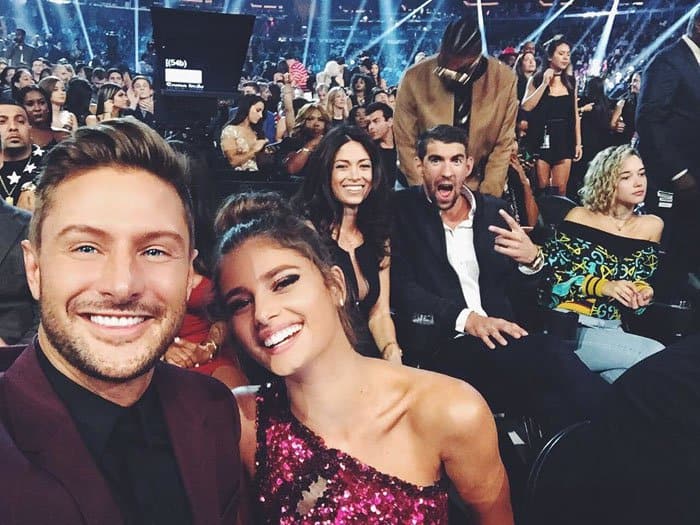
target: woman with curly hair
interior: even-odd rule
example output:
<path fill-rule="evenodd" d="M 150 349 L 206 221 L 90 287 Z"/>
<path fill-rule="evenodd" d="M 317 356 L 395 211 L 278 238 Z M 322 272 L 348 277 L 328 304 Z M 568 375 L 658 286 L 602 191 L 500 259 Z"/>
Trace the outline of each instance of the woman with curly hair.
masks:
<path fill-rule="evenodd" d="M 366 355 L 379 356 L 400 363 L 402 351 L 396 341 L 396 335 L 389 304 L 389 236 L 390 232 L 389 189 L 382 168 L 378 148 L 364 131 L 352 126 L 341 126 L 330 131 L 320 143 L 311 159 L 307 177 L 296 199 L 296 205 L 326 241 L 331 249 L 334 263 L 342 269 L 355 313 L 362 322 L 358 324 L 358 351 Z"/>
<path fill-rule="evenodd" d="M 622 327 L 623 318 L 630 314 L 641 314 L 654 298 L 654 292 L 651 283 L 658 267 L 659 243 L 663 228 L 663 221 L 656 216 L 636 214 L 637 206 L 645 201 L 647 182 L 644 166 L 636 150 L 626 145 L 604 149 L 590 163 L 580 194 L 583 206 L 571 209 L 552 238 L 541 248 L 535 246 L 511 218 L 507 217 L 511 230 L 490 226 L 497 235 L 495 249 L 519 262 L 541 261 L 552 288 L 541 293 L 545 306 L 552 310 L 549 321 L 566 323 L 571 316 L 577 324 L 575 333 L 576 353 L 589 368 L 611 383 L 635 363 L 664 348 L 662 344 L 654 340 L 625 332 Z"/>

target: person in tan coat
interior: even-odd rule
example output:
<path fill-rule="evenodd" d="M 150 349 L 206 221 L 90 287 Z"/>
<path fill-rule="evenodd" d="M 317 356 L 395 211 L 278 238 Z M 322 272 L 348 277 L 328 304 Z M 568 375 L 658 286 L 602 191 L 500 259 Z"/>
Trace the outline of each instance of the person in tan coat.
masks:
<path fill-rule="evenodd" d="M 496 59 L 483 56 L 479 31 L 475 22 L 467 18 L 449 24 L 443 37 L 440 53 L 416 64 L 407 70 L 399 86 L 394 117 L 395 137 L 400 167 L 410 185 L 422 185 L 422 178 L 415 168 L 416 140 L 422 132 L 440 124 L 454 125 L 467 130 L 469 135 L 468 154 L 474 159 L 476 176 L 469 181 L 472 188 L 499 198 L 503 193 L 512 149 L 515 139 L 515 126 L 518 107 L 516 75 Z"/>

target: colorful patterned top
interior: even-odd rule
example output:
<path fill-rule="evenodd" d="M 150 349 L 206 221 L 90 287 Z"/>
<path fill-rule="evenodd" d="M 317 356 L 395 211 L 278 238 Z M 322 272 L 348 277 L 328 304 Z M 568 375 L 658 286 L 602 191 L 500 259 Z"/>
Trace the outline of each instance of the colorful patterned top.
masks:
<path fill-rule="evenodd" d="M 552 287 L 551 294 L 542 298 L 547 307 L 569 310 L 596 318 L 611 320 L 621 319 L 621 313 L 618 302 L 608 297 L 603 297 L 601 291 L 605 282 L 612 280 L 625 280 L 634 282 L 639 289 L 648 285 L 658 266 L 659 245 L 655 242 L 618 236 L 592 227 L 568 221 L 564 221 L 552 239 L 546 243 L 543 249 L 545 260 L 545 270 L 549 271 Z M 634 312 L 640 314 L 645 308 L 641 308 Z"/>
<path fill-rule="evenodd" d="M 322 439 L 296 419 L 290 410 L 285 387 L 281 380 L 261 387 L 257 397 L 257 439 L 255 487 L 261 522 L 272 524 L 328 525 L 333 524 L 447 524 L 447 483 L 443 478 L 432 486 L 421 487 L 380 472 L 337 449 L 327 448 Z"/>

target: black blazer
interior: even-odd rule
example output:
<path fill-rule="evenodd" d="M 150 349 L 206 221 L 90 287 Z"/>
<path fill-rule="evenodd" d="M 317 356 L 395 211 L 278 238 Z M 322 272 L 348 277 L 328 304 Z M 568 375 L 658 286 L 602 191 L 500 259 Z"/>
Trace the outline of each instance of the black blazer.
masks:
<path fill-rule="evenodd" d="M 698 142 L 700 134 L 700 66 L 688 45 L 681 39 L 657 54 L 644 73 L 637 107 L 636 124 L 639 137 L 639 148 L 649 176 L 650 190 L 661 189 L 672 190 L 670 178 L 687 168 L 696 178 L 700 176 L 700 154 L 698 154 Z"/>
<path fill-rule="evenodd" d="M 456 318 L 466 306 L 457 274 L 450 264 L 447 256 L 445 234 L 438 208 L 428 201 L 421 185 L 395 193 L 395 221 L 391 241 L 392 262 L 391 273 L 391 304 L 396 314 L 401 320 L 420 324 L 432 320 L 437 331 L 436 337 L 442 339 L 454 337 Z M 489 316 L 513 320 L 513 310 L 507 294 L 513 279 L 519 273 L 515 261 L 495 252 L 493 248 L 495 235 L 487 229 L 489 225 L 507 226 L 498 213 L 498 209 L 506 209 L 506 202 L 494 197 L 475 193 L 476 205 L 474 220 L 474 244 L 480 270 L 479 283 L 482 306 Z M 416 323 L 415 316 L 421 316 Z"/>
<path fill-rule="evenodd" d="M 122 523 L 119 510 L 108 485 L 83 441 L 67 409 L 60 400 L 40 367 L 34 346 L 30 345 L 17 359 L 11 367 L 0 379 L 0 523 L 7 525 L 50 523 L 54 525 L 118 525 Z M 239 511 L 243 524 L 249 523 L 247 496 L 239 454 L 240 422 L 236 403 L 229 389 L 214 379 L 158 362 L 153 376 L 170 434 L 172 445 L 192 511 L 193 525 L 235 525 Z"/>
<path fill-rule="evenodd" d="M 27 237 L 30 214 L 12 206 L 0 200 L 0 337 L 8 344 L 29 343 L 38 326 L 39 318 L 38 307 L 31 295 L 26 279 L 23 256 L 20 242 Z"/>

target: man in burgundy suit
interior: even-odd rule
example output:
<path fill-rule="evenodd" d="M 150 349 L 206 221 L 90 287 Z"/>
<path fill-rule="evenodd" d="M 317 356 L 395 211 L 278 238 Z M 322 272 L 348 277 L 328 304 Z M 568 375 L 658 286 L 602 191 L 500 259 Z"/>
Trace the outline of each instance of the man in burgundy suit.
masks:
<path fill-rule="evenodd" d="M 247 521 L 238 444 L 240 433 L 238 409 L 229 390 L 216 380 L 177 369 L 159 361 L 179 329 L 192 285 L 194 251 L 192 210 L 184 170 L 177 156 L 154 131 L 131 118 L 82 129 L 53 149 L 37 184 L 36 208 L 30 224 L 29 239 L 22 242 L 28 285 L 42 308 L 38 336 L 0 379 L 0 524 L 50 523 L 54 525 L 181 524 L 235 524 Z"/>

